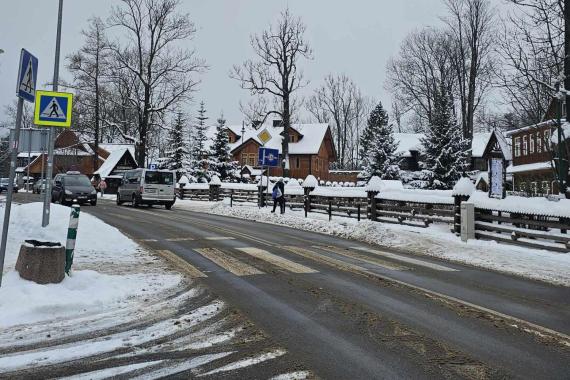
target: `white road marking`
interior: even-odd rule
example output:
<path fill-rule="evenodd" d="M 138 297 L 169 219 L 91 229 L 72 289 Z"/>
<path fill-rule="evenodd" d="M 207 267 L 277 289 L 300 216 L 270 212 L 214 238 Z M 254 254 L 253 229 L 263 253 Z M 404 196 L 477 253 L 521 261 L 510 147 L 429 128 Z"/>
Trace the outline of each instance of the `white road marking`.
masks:
<path fill-rule="evenodd" d="M 289 260 L 279 256 L 273 254 L 265 250 L 253 247 L 247 247 L 243 248 L 236 248 L 239 250 L 249 255 L 259 259 L 263 260 L 279 267 L 286 270 L 290 271 L 294 273 L 317 273 L 318 271 L 308 267 Z"/>
<path fill-rule="evenodd" d="M 176 242 L 185 241 L 191 241 L 196 240 L 193 238 L 167 238 L 166 241 Z"/>
<path fill-rule="evenodd" d="M 459 271 L 456 269 L 441 265 L 424 261 L 419 259 L 407 257 L 405 256 L 396 254 L 363 247 L 354 247 L 350 248 L 353 249 L 367 252 L 382 256 L 396 260 L 408 263 L 413 264 L 440 271 Z"/>
<path fill-rule="evenodd" d="M 330 252 L 339 255 L 344 256 L 351 259 L 354 259 L 387 269 L 399 271 L 404 270 L 408 270 L 408 268 L 402 265 L 390 262 L 377 258 L 372 257 L 368 257 L 362 254 L 346 249 L 338 247 L 328 246 L 312 246 L 315 248 Z"/>
<path fill-rule="evenodd" d="M 198 253 L 216 264 L 221 267 L 237 276 L 245 276 L 263 274 L 265 273 L 254 267 L 240 261 L 218 249 L 214 248 L 202 248 L 194 250 Z"/>
<path fill-rule="evenodd" d="M 156 242 L 159 240 L 155 239 L 137 239 L 137 241 L 142 242 Z"/>
<path fill-rule="evenodd" d="M 203 239 L 208 240 L 214 241 L 221 240 L 232 240 L 236 239 L 233 237 L 219 236 L 216 236 L 212 237 L 206 237 Z"/>
<path fill-rule="evenodd" d="M 205 278 L 208 276 L 202 272 L 194 266 L 172 252 L 168 250 L 157 250 L 157 252 L 170 261 L 174 263 L 185 270 L 191 278 Z"/>

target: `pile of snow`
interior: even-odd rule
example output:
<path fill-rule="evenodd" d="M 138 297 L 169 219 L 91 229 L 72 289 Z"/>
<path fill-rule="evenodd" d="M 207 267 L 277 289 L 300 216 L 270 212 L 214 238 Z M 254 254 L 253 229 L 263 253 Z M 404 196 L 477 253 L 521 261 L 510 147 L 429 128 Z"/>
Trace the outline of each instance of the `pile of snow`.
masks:
<path fill-rule="evenodd" d="M 303 182 L 302 186 L 305 188 L 315 188 L 319 187 L 319 182 L 316 178 L 316 177 L 312 175 L 308 175 L 304 181 Z M 323 182 L 324 181 L 321 181 L 321 185 Z"/>
<path fill-rule="evenodd" d="M 454 200 L 451 190 L 423 190 L 407 189 L 397 190 L 392 189 L 385 191 L 383 191 L 376 196 L 377 199 L 381 199 L 406 202 L 426 203 L 433 204 L 444 204 L 449 205 L 454 204 Z"/>
<path fill-rule="evenodd" d="M 182 175 L 179 181 L 177 182 L 180 184 L 186 184 L 190 183 L 190 181 L 186 175 Z"/>
<path fill-rule="evenodd" d="M 404 188 L 402 182 L 398 180 L 382 180 L 377 176 L 373 176 L 369 181 L 366 187 L 366 191 L 373 192 L 381 192 L 395 190 L 403 190 Z"/>
<path fill-rule="evenodd" d="M 546 198 L 537 197 L 529 198 L 517 196 L 508 196 L 504 199 L 489 198 L 487 192 L 475 191 L 468 200 L 474 204 L 476 208 L 487 210 L 494 210 L 511 213 L 515 213 L 570 218 L 570 200 L 566 199 L 561 199 L 557 201 L 551 201 Z"/>
<path fill-rule="evenodd" d="M 196 190 L 208 190 L 209 188 L 209 184 L 207 183 L 190 183 L 184 186 L 185 189 Z"/>
<path fill-rule="evenodd" d="M 290 195 L 304 195 L 304 190 L 303 188 L 296 179 L 290 179 L 285 186 L 285 194 Z"/>
<path fill-rule="evenodd" d="M 458 181 L 454 187 L 452 192 L 452 196 L 469 196 L 475 191 L 475 187 L 471 180 L 467 177 L 463 177 Z"/>
<path fill-rule="evenodd" d="M 257 192 L 258 188 L 258 184 L 238 183 L 232 183 L 224 182 L 222 183 L 221 184 L 221 188 L 224 189 L 242 190 L 253 191 Z"/>
<path fill-rule="evenodd" d="M 143 250 L 115 228 L 86 213 L 80 213 L 72 277 L 67 277 L 59 284 L 42 285 L 22 279 L 14 269 L 20 246 L 25 240 L 32 239 L 44 241 L 55 241 L 65 245 L 70 212 L 70 208 L 51 204 L 50 226 L 41 228 L 42 203 L 31 203 L 22 205 L 13 205 L 7 244 L 3 283 L 0 289 L 0 327 L 4 328 L 18 324 L 31 323 L 93 312 L 101 312 L 108 308 L 117 308 L 126 303 L 141 302 L 141 306 L 144 298 L 176 286 L 180 283 L 182 277 L 156 270 L 155 258 Z M 152 274 L 146 272 L 151 268 L 155 269 Z"/>
<path fill-rule="evenodd" d="M 220 179 L 217 175 L 214 175 L 211 179 L 209 183 L 210 185 L 214 185 L 221 186 L 222 184 L 221 180 Z"/>

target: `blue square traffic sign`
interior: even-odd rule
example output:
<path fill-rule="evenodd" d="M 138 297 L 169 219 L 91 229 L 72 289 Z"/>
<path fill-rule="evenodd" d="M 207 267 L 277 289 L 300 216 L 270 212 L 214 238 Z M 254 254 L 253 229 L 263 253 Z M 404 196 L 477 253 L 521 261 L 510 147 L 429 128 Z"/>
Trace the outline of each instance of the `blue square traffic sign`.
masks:
<path fill-rule="evenodd" d="M 267 166 L 274 167 L 279 166 L 279 153 L 278 149 L 274 149 L 261 147 L 258 154 L 258 164 L 261 166 Z"/>

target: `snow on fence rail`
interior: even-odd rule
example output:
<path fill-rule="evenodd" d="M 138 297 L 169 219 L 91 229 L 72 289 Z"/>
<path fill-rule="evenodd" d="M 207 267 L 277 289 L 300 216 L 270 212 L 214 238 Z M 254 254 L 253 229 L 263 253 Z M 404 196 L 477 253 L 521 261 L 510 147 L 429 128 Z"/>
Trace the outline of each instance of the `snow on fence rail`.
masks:
<path fill-rule="evenodd" d="M 528 198 L 516 196 L 511 196 L 504 199 L 497 199 L 489 198 L 485 192 L 475 192 L 469 199 L 475 206 L 475 236 L 480 239 L 493 240 L 522 246 L 566 253 L 570 251 L 570 235 L 566 234 L 570 226 L 570 200 L 564 199 L 553 201 L 543 198 Z"/>

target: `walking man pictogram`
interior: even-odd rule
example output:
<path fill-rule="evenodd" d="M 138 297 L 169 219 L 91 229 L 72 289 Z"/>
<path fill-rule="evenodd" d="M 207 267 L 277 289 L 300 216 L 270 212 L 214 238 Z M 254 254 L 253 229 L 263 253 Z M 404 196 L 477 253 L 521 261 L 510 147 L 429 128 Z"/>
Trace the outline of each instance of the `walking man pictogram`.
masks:
<path fill-rule="evenodd" d="M 50 107 L 51 111 L 49 115 L 49 117 L 53 117 L 54 112 L 56 117 L 59 117 L 59 115 L 57 111 L 59 107 L 58 106 L 54 98 Z"/>

